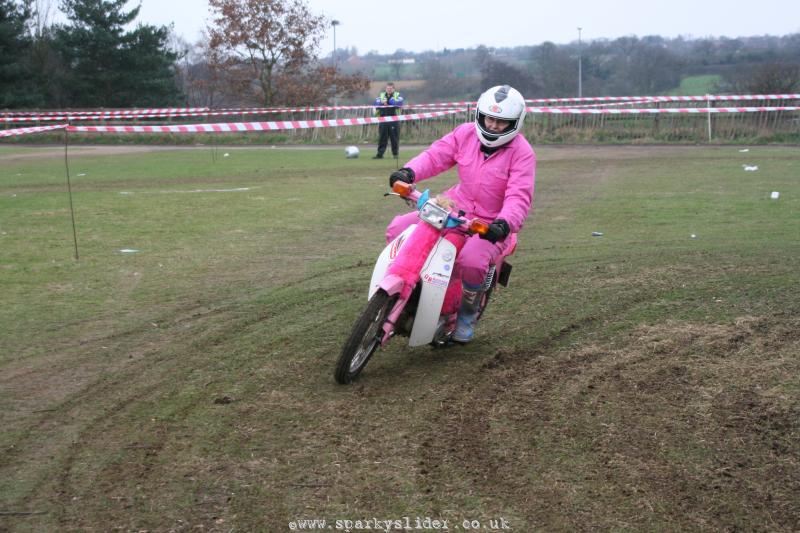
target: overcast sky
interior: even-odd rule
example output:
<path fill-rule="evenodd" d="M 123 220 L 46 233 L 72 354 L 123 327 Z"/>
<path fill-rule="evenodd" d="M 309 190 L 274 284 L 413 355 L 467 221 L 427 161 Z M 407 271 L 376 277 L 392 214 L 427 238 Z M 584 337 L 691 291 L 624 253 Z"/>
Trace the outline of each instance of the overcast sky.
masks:
<path fill-rule="evenodd" d="M 336 47 L 356 47 L 361 55 L 371 50 L 389 54 L 400 48 L 414 52 L 473 47 L 481 44 L 492 47 L 534 45 L 549 41 L 561 44 L 577 40 L 580 26 L 582 40 L 609 39 L 631 35 L 689 36 L 693 37 L 722 36 L 730 37 L 800 33 L 800 0 L 763 0 L 745 3 L 728 0 L 612 0 L 604 2 L 596 0 L 552 0 L 545 2 L 530 0 L 400 0 L 377 2 L 346 0 L 306 0 L 312 11 L 341 21 L 336 31 Z M 158 25 L 174 24 L 175 32 L 191 42 L 197 40 L 209 17 L 207 0 L 141 0 L 142 7 L 138 21 Z M 329 54 L 333 47 L 332 30 L 319 49 L 322 56 Z M 130 0 L 129 5 L 134 7 L 136 0 Z"/>

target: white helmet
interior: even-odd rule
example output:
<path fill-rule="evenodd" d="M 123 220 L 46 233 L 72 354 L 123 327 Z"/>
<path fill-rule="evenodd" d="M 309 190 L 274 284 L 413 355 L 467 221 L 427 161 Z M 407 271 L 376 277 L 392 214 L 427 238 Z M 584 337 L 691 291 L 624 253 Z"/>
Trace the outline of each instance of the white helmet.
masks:
<path fill-rule="evenodd" d="M 519 92 L 508 85 L 494 86 L 482 94 L 478 100 L 475 116 L 476 131 L 480 142 L 487 147 L 499 147 L 511 141 L 519 132 L 522 128 L 526 109 L 526 105 L 523 97 Z M 486 127 L 484 120 L 486 116 L 511 122 L 509 126 L 501 133 L 490 132 Z"/>

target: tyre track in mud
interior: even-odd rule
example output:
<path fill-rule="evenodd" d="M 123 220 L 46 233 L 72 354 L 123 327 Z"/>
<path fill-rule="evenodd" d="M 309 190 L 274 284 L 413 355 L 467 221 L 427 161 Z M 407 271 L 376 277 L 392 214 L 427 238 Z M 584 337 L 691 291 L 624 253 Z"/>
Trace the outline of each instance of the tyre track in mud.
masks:
<path fill-rule="evenodd" d="M 141 375 L 141 365 L 151 366 L 164 361 L 160 359 L 153 360 L 152 356 L 158 354 L 161 347 L 170 345 L 176 337 L 191 334 L 182 330 L 194 324 L 230 315 L 242 306 L 234 301 L 213 307 L 205 303 L 193 304 L 145 321 L 143 324 L 124 330 L 85 338 L 63 341 L 46 360 L 42 359 L 30 364 L 23 361 L 14 361 L 3 367 L 3 373 L 0 379 L 0 389 L 7 393 L 16 389 L 40 390 L 32 383 L 47 382 L 50 389 L 54 387 L 48 376 L 62 376 L 65 371 L 90 364 L 97 359 L 103 345 L 108 345 L 103 351 L 110 352 L 121 350 L 120 343 L 142 347 L 137 350 L 125 352 L 129 356 L 116 363 L 98 364 L 103 374 L 123 372 L 117 380 L 122 382 Z M 17 460 L 25 442 L 33 438 L 40 438 L 40 433 L 52 425 L 55 432 L 63 417 L 71 412 L 93 404 L 91 397 L 104 396 L 117 384 L 106 384 L 106 378 L 91 380 L 93 373 L 82 373 L 72 374 L 71 378 L 82 377 L 76 388 L 52 403 L 19 409 L 21 415 L 40 415 L 25 428 L 15 446 L 0 457 L 0 470 Z M 360 262 L 314 273 L 282 284 L 286 288 L 301 286 L 312 280 L 363 267 Z M 264 320 L 269 320 L 275 316 L 274 310 L 265 305 L 248 318 L 233 318 L 240 324 L 236 331 L 246 329 Z M 309 305 L 305 299 L 282 304 L 281 311 Z M 158 323 L 159 339 L 136 341 L 152 333 L 152 323 Z M 91 319 L 77 320 L 77 324 L 90 323 Z M 338 288 L 325 291 L 338 295 Z M 226 332 L 224 336 L 235 335 L 237 332 Z M 213 340 L 212 344 L 218 344 L 220 340 Z M 220 328 L 223 333 L 229 330 Z"/>
<path fill-rule="evenodd" d="M 50 457 L 50 463 L 45 459 L 32 473 L 37 479 L 27 494 L 13 503 L 15 508 L 25 509 L 39 507 L 47 500 L 55 502 L 49 515 L 64 529 L 74 528 L 83 515 L 75 507 L 74 498 L 79 497 L 81 489 L 74 488 L 86 483 L 86 474 L 79 472 L 78 463 L 93 448 L 106 448 L 108 444 L 130 450 L 118 459 L 90 471 L 96 482 L 108 487 L 126 486 L 132 479 L 145 486 L 159 470 L 153 468 L 163 450 L 176 435 L 159 425 L 144 432 L 137 442 L 113 441 L 117 439 L 130 439 L 135 435 L 124 423 L 125 416 L 135 407 L 172 389 L 188 368 L 198 373 L 217 365 L 216 358 L 204 359 L 209 349 L 265 320 L 275 319 L 274 312 L 267 307 L 244 316 L 234 312 L 240 307 L 233 303 L 210 309 L 206 305 L 194 306 L 165 320 L 168 326 L 161 331 L 162 340 L 155 347 L 145 350 L 132 362 L 125 358 L 121 367 L 87 382 L 56 405 L 37 412 L 37 419 L 28 425 L 14 444 L 1 458 L 0 472 L 18 464 L 36 462 L 35 457 Z M 129 331 L 114 333 L 80 344 L 86 350 L 88 344 L 107 344 L 110 338 L 136 345 L 136 339 L 146 332 L 148 328 L 135 328 Z M 211 319 L 219 326 L 204 330 L 202 338 L 197 340 L 183 330 L 188 323 L 196 323 L 195 330 Z M 209 519 L 221 512 L 225 504 L 213 502 L 205 505 L 196 513 Z M 182 421 L 195 407 L 190 403 L 172 414 L 171 419 Z M 295 286 L 328 274 L 328 270 L 305 276 L 289 284 Z M 291 308 L 311 305 L 309 298 L 293 302 Z M 190 362 L 184 357 L 174 357 L 175 352 L 197 354 Z M 360 267 L 356 264 L 329 270 L 336 273 Z M 59 442 L 58 434 L 74 433 L 73 437 Z M 97 505 L 94 516 L 110 512 Z M 176 342 L 191 346 L 186 349 L 176 348 Z M 169 347 L 168 353 L 163 353 L 161 347 Z M 244 365 L 254 363 L 245 359 Z"/>
<path fill-rule="evenodd" d="M 83 392 L 98 389 L 103 380 L 91 381 L 92 376 L 120 371 L 139 373 L 136 369 L 125 369 L 158 352 L 158 348 L 167 344 L 164 338 L 136 341 L 153 332 L 153 322 L 168 326 L 159 332 L 161 337 L 168 337 L 168 331 L 178 331 L 194 322 L 223 314 L 231 305 L 212 309 L 204 304 L 198 304 L 177 311 L 177 317 L 168 319 L 161 317 L 145 321 L 146 323 L 128 329 L 76 340 L 64 340 L 47 359 L 39 358 L 31 364 L 24 361 L 14 361 L 3 367 L 3 373 L 0 379 L 0 388 L 8 393 L 17 393 L 24 388 L 31 389 L 30 394 L 35 393 L 40 402 L 56 402 L 30 408 L 22 408 L 18 410 L 22 415 L 56 412 L 62 413 L 84 403 Z M 131 343 L 142 348 L 127 352 L 128 357 L 117 361 L 102 362 L 101 353 L 121 351 L 121 344 Z M 37 424 L 30 424 L 27 433 L 42 429 L 50 420 L 46 416 Z M 51 396 L 45 396 L 37 391 L 44 389 L 35 385 L 46 383 Z M 57 384 L 62 378 L 73 382 L 72 387 L 62 388 Z M 7 458 L 0 457 L 0 469 L 8 464 Z M 61 393 L 56 399 L 51 395 Z"/>
<path fill-rule="evenodd" d="M 57 519 L 62 526 L 70 525 L 63 512 L 72 500 L 71 477 L 76 461 L 87 447 L 94 443 L 108 441 L 112 429 L 120 426 L 112 422 L 132 407 L 167 390 L 187 369 L 204 370 L 216 364 L 214 357 L 198 365 L 198 358 L 205 354 L 204 346 L 218 344 L 221 337 L 233 336 L 263 319 L 259 315 L 230 323 L 223 320 L 224 326 L 209 329 L 202 340 L 194 340 L 190 337 L 180 342 L 189 344 L 189 349 L 177 351 L 198 355 L 189 362 L 185 357 L 174 357 L 175 348 L 164 354 L 158 347 L 144 352 L 135 362 L 110 374 L 105 373 L 68 396 L 59 404 L 42 412 L 40 417 L 23 431 L 11 450 L 5 452 L 0 468 L 5 469 L 24 462 L 36 461 L 33 457 L 51 456 L 54 466 L 43 464 L 43 472 L 36 471 L 38 479 L 27 495 L 14 504 L 26 508 L 52 491 L 58 512 Z M 175 340 L 167 331 L 178 331 L 177 335 L 186 335 L 177 328 L 188 320 L 207 320 L 230 312 L 218 308 L 208 312 L 177 320 L 171 329 L 164 332 L 165 337 Z M 159 452 L 167 441 L 167 433 L 161 438 L 153 439 L 147 450 L 151 461 L 156 461 Z M 129 435 L 128 428 L 122 425 L 121 437 Z M 53 481 L 46 476 L 48 472 L 58 472 Z M 62 436 L 74 432 L 74 436 L 67 441 Z M 166 346 L 175 346 L 168 340 L 161 343 Z"/>
<path fill-rule="evenodd" d="M 586 336 L 610 318 L 587 316 L 563 328 L 528 349 L 499 350 L 468 387 L 448 397 L 431 421 L 429 435 L 419 447 L 419 482 L 428 495 L 446 494 L 445 501 L 456 498 L 459 479 L 468 478 L 476 496 L 484 498 L 502 514 L 524 520 L 528 527 L 581 530 L 647 527 L 670 522 L 677 529 L 707 528 L 711 523 L 723 528 L 736 527 L 735 509 L 766 510 L 775 530 L 792 531 L 800 517 L 791 503 L 800 492 L 800 457 L 790 439 L 799 429 L 798 407 L 751 398 L 747 377 L 737 383 L 735 371 L 727 381 L 744 388 L 725 392 L 701 414 L 686 398 L 695 402 L 719 388 L 719 377 L 703 365 L 693 367 L 682 351 L 663 350 L 658 343 L 639 347 L 637 337 L 623 342 L 628 350 L 621 353 L 607 345 L 560 349 L 562 342 L 574 334 Z M 773 348 L 786 350 L 785 343 L 800 345 L 796 318 L 785 314 L 758 321 L 752 330 L 743 332 L 730 325 L 730 332 L 712 339 L 709 356 L 726 361 L 749 357 L 749 350 L 763 341 Z M 693 447 L 717 447 L 713 460 L 677 461 L 661 450 L 684 451 Z M 617 305 L 612 317 L 629 308 L 658 298 L 658 294 L 645 293 Z M 570 461 L 588 461 L 577 469 Z M 565 457 L 546 455 L 555 449 Z M 750 386 L 764 382 L 750 377 Z M 715 422 L 709 429 L 705 415 Z M 563 473 L 557 465 L 566 460 Z M 713 498 L 724 495 L 722 504 Z"/>
<path fill-rule="evenodd" d="M 563 385 L 565 376 L 572 376 L 590 361 L 576 359 L 556 360 L 555 353 L 561 343 L 573 335 L 592 331 L 612 316 L 632 307 L 659 298 L 655 292 L 642 291 L 635 297 L 615 305 L 615 312 L 605 314 L 603 318 L 590 314 L 570 323 L 528 348 L 517 348 L 510 350 L 498 350 L 490 360 L 484 362 L 474 381 L 464 389 L 446 399 L 432 420 L 426 435 L 438 435 L 434 438 L 426 437 L 421 444 L 419 464 L 421 473 L 419 482 L 425 492 L 431 494 L 447 494 L 450 483 L 447 478 L 468 475 L 481 496 L 496 501 L 505 509 L 513 510 L 515 514 L 525 515 L 527 509 L 519 507 L 519 502 L 528 503 L 533 495 L 521 476 L 514 476 L 513 462 L 530 460 L 524 451 L 511 451 L 519 455 L 499 457 L 493 450 L 497 444 L 492 440 L 492 422 L 497 420 L 496 411 L 504 409 L 503 402 L 509 391 L 517 391 L 524 382 L 534 376 L 544 376 L 536 382 L 539 387 L 531 396 L 531 404 L 538 404 L 537 396 Z M 535 497 L 541 501 L 549 499 L 549 495 L 539 494 Z"/>
<path fill-rule="evenodd" d="M 471 485 L 479 487 L 482 496 L 512 501 L 526 490 L 525 484 L 516 484 L 513 478 L 504 478 L 502 489 L 498 484 L 497 473 L 504 465 L 492 457 L 491 444 L 487 439 L 491 434 L 491 412 L 497 400 L 503 397 L 506 388 L 510 388 L 544 366 L 539 358 L 545 358 L 561 342 L 576 332 L 589 328 L 599 320 L 593 315 L 563 327 L 528 350 L 498 350 L 492 359 L 483 363 L 478 379 L 457 394 L 451 396 L 442 402 L 442 407 L 431 422 L 430 429 L 424 433 L 435 437 L 427 436 L 420 445 L 419 480 L 424 492 L 433 495 L 447 493 L 448 481 L 442 481 L 455 472 L 471 478 Z M 550 373 L 554 379 L 548 381 L 551 388 L 555 388 L 564 371 L 574 368 L 579 363 L 574 360 L 556 364 L 555 369 Z"/>

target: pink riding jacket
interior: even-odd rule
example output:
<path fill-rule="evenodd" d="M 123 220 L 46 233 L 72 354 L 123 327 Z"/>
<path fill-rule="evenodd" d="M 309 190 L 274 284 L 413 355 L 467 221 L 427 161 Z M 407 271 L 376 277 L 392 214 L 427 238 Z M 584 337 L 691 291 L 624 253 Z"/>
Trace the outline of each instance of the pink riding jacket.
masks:
<path fill-rule="evenodd" d="M 485 159 L 481 150 L 474 123 L 465 123 L 432 144 L 430 148 L 408 162 L 406 166 L 415 172 L 415 182 L 430 178 L 458 165 L 459 183 L 443 193 L 455 201 L 459 208 L 465 211 L 468 218 L 477 217 L 489 222 L 499 218 L 506 220 L 512 232 L 518 232 L 527 217 L 533 201 L 536 158 L 533 149 L 523 136 L 517 135 L 506 145 Z"/>

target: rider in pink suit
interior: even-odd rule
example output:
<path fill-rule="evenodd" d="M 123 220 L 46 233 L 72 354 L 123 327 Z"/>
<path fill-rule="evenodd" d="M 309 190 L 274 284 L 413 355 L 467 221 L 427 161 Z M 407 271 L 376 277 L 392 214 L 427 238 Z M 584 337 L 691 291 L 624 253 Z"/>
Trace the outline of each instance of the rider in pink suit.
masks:
<path fill-rule="evenodd" d="M 535 153 L 525 138 L 518 134 L 522 127 L 525 113 L 525 103 L 521 94 L 508 86 L 497 86 L 486 91 L 479 99 L 474 122 L 460 125 L 390 176 L 390 184 L 399 179 L 413 184 L 444 172 L 457 165 L 459 183 L 442 194 L 454 200 L 459 209 L 466 212 L 466 218 L 479 218 L 491 222 L 489 234 L 482 236 L 474 235 L 468 239 L 458 257 L 454 277 L 460 276 L 463 284 L 463 293 L 454 340 L 467 343 L 472 338 L 482 292 L 481 288 L 490 264 L 502 253 L 512 240 L 506 238 L 521 229 L 532 205 L 535 179 Z M 411 224 L 418 222 L 417 212 L 412 212 L 395 218 L 387 228 L 387 242 L 392 240 Z"/>

